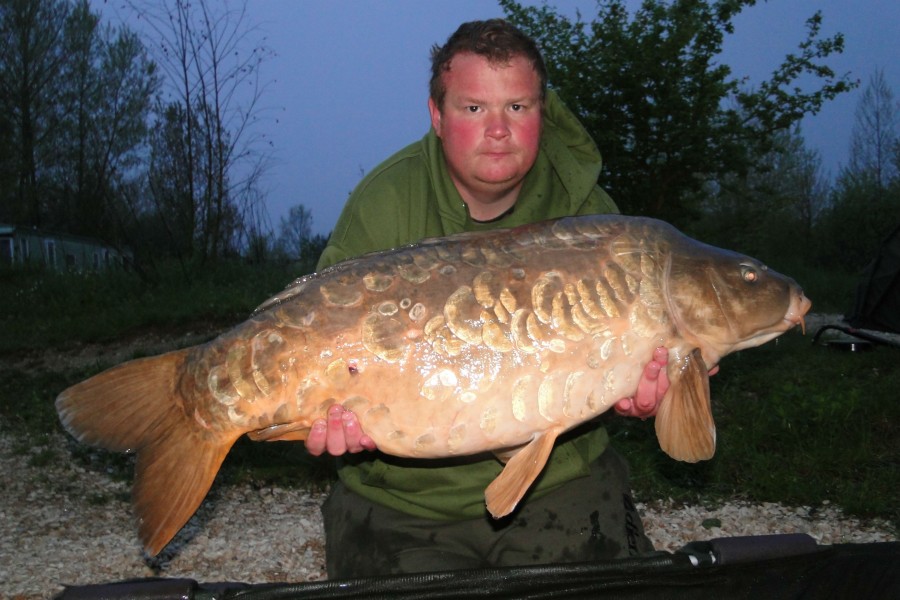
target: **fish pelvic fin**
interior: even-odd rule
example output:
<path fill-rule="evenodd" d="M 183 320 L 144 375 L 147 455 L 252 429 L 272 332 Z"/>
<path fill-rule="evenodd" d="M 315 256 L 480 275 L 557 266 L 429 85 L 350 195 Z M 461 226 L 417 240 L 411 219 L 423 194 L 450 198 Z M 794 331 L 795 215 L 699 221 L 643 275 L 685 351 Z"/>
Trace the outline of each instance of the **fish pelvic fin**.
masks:
<path fill-rule="evenodd" d="M 184 401 L 176 387 L 186 355 L 186 349 L 154 357 L 135 360 L 114 367 L 65 390 L 56 398 L 56 407 L 63 426 L 80 442 L 118 452 L 136 452 L 137 456 L 133 494 L 133 502 L 141 540 L 148 553 L 155 555 L 169 542 L 195 512 L 211 486 L 224 458 L 236 439 L 204 430 L 183 409 Z"/>
<path fill-rule="evenodd" d="M 264 429 L 247 432 L 247 437 L 254 441 L 305 441 L 308 437 L 310 430 L 310 425 L 305 421 L 274 425 Z"/>
<path fill-rule="evenodd" d="M 512 512 L 545 466 L 556 439 L 560 432 L 560 429 L 553 428 L 545 431 L 517 451 L 503 453 L 506 464 L 501 472 L 485 490 L 486 508 L 496 520 Z"/>
<path fill-rule="evenodd" d="M 716 440 L 716 432 L 711 406 L 708 372 L 699 349 L 695 349 L 692 353 L 686 356 L 679 367 L 680 371 L 678 375 L 670 378 L 672 382 L 665 396 L 661 402 L 655 420 L 655 428 L 661 448 L 674 459 L 691 463 L 712 458 L 715 452 Z"/>

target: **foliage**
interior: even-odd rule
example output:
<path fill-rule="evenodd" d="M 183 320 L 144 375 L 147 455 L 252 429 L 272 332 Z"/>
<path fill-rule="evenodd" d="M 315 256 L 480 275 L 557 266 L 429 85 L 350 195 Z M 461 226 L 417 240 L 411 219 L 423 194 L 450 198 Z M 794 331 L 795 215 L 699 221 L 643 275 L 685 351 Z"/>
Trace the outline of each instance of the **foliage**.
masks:
<path fill-rule="evenodd" d="M 99 27 L 99 16 L 90 10 L 87 0 L 68 2 L 56 0 L 8 1 L 0 5 L 0 103 L 7 122 L 0 130 L 0 145 L 19 149 L 16 153 L 0 154 L 3 196 L 0 200 L 0 219 L 18 224 L 47 227 L 105 238 L 110 242 L 122 241 L 117 226 L 126 211 L 114 200 L 131 177 L 144 138 L 150 102 L 158 84 L 153 63 L 148 60 L 136 35 L 124 28 Z"/>
<path fill-rule="evenodd" d="M 209 166 L 203 150 L 204 141 L 193 132 L 199 128 L 196 112 L 185 110 L 181 103 L 171 103 L 157 109 L 159 119 L 150 136 L 150 162 L 148 172 L 148 195 L 153 207 L 145 212 L 150 218 L 158 221 L 169 242 L 161 247 L 166 254 L 188 261 L 196 254 L 204 258 L 206 245 L 203 239 L 215 237 L 217 245 L 233 248 L 232 239 L 236 224 L 236 207 L 229 197 L 217 202 L 210 201 L 216 192 L 208 187 L 212 181 L 203 175 Z"/>
<path fill-rule="evenodd" d="M 318 259 L 327 244 L 328 237 L 320 234 L 313 235 L 311 231 L 312 223 L 312 214 L 304 205 L 300 204 L 290 209 L 288 218 L 281 217 L 280 232 L 277 242 L 278 251 L 286 258 L 297 262 L 304 269 L 311 271 L 315 270 Z"/>
<path fill-rule="evenodd" d="M 208 263 L 243 255 L 255 264 L 291 258 L 308 269 L 327 238 L 310 237 L 302 203 L 276 233 L 268 226 L 261 183 L 267 158 L 258 104 L 265 90 L 260 69 L 272 51 L 256 41 L 245 3 L 128 0 L 150 34 L 140 39 L 128 28 L 103 26 L 87 0 L 0 0 L 0 221 L 36 225 L 102 238 L 116 246 L 128 245 L 135 256 L 135 271 L 148 285 L 165 281 L 171 258 L 177 260 L 182 278 L 202 277 Z M 822 16 L 816 12 L 807 23 L 807 36 L 766 81 L 748 89 L 719 59 L 720 49 L 737 13 L 756 4 L 751 0 L 646 0 L 632 13 L 623 0 L 602 0 L 593 21 L 567 20 L 550 7 L 526 8 L 511 0 L 501 0 L 506 14 L 542 45 L 553 84 L 599 143 L 607 163 L 601 180 L 628 214 L 653 214 L 702 239 L 778 262 L 793 253 L 805 262 L 845 272 L 859 270 L 872 255 L 883 230 L 896 220 L 898 191 L 895 120 L 891 89 L 879 71 L 860 102 L 850 161 L 832 191 L 826 190 L 818 156 L 806 149 L 795 123 L 853 85 L 824 66 L 825 60 L 843 50 L 843 37 L 821 37 Z M 874 187 L 869 166 L 873 148 L 879 165 Z"/>
<path fill-rule="evenodd" d="M 283 252 L 291 258 L 299 259 L 303 256 L 305 248 L 312 236 L 312 227 L 313 219 L 311 211 L 300 203 L 290 208 L 288 218 L 281 217 L 279 238 L 278 242 Z"/>
<path fill-rule="evenodd" d="M 69 12 L 69 4 L 58 0 L 45 0 L 33 2 L 26 0 L 11 0 L 0 4 L 0 100 L 5 121 L 0 145 L 17 149 L 6 157 L 9 161 L 6 167 L 8 187 L 4 186 L 3 217 L 21 223 L 39 225 L 46 216 L 46 209 L 41 205 L 44 194 L 38 174 L 44 160 L 50 156 L 55 140 L 55 125 L 60 118 L 60 101 L 55 83 L 60 79 L 64 57 L 61 37 Z"/>
<path fill-rule="evenodd" d="M 154 61 L 137 35 L 125 27 L 103 26 L 88 0 L 1 0 L 0 5 L 0 221 L 96 237 L 118 247 L 129 245 L 148 270 L 156 258 L 178 257 L 185 275 L 211 261 L 235 255 L 244 249 L 251 232 L 263 230 L 259 180 L 264 173 L 266 140 L 255 126 L 261 116 L 256 106 L 264 89 L 259 80 L 259 66 L 272 53 L 263 45 L 252 45 L 252 29 L 245 24 L 246 10 L 205 1 L 128 2 L 157 39 L 146 36 Z M 156 122 L 148 127 L 154 110 Z"/>
<path fill-rule="evenodd" d="M 874 259 L 879 248 L 890 232 L 900 225 L 900 145 L 897 110 L 893 92 L 885 79 L 882 70 L 877 70 L 871 79 L 857 105 L 855 122 L 851 137 L 849 161 L 835 182 L 828 207 L 820 216 L 815 226 L 817 245 L 815 256 L 818 262 L 826 268 L 860 271 Z"/>
<path fill-rule="evenodd" d="M 842 177 L 838 181 L 834 191 L 831 205 L 822 216 L 816 227 L 818 245 L 816 256 L 823 267 L 860 271 L 875 258 L 878 249 L 891 231 L 900 224 L 900 179 L 896 179 L 889 187 L 881 187 L 872 179 L 859 179 Z"/>
<path fill-rule="evenodd" d="M 98 236 L 121 241 L 120 224 L 126 213 L 115 199 L 121 187 L 135 177 L 134 170 L 140 163 L 147 130 L 147 119 L 159 82 L 154 63 L 148 59 L 136 34 L 126 29 L 114 30 L 111 26 L 100 27 L 98 15 L 91 12 L 86 0 L 74 4 L 64 35 L 65 54 L 68 58 L 63 70 L 61 94 L 66 113 L 71 116 L 61 124 L 58 150 L 61 172 L 50 174 L 59 190 L 60 204 L 53 212 L 67 230 L 73 233 Z M 64 189 L 71 189 L 70 195 L 63 193 Z"/>
<path fill-rule="evenodd" d="M 711 244 L 736 250 L 754 256 L 774 265 L 787 256 L 810 262 L 817 248 L 814 238 L 814 225 L 827 210 L 829 199 L 828 185 L 821 173 L 821 160 L 816 152 L 807 149 L 799 129 L 789 132 L 781 132 L 772 137 L 773 146 L 744 177 L 728 176 L 706 187 L 701 211 L 697 219 L 685 227 L 685 231 Z"/>
<path fill-rule="evenodd" d="M 770 79 L 749 90 L 718 60 L 725 34 L 733 32 L 732 20 L 743 8 L 755 5 L 755 0 L 725 0 L 714 2 L 695 0 L 645 0 L 632 16 L 622 0 L 601 0 L 595 20 L 585 24 L 579 15 L 573 22 L 548 6 L 525 7 L 512 0 L 499 1 L 509 19 L 540 43 L 548 69 L 550 82 L 581 119 L 598 144 L 606 162 L 600 181 L 627 214 L 650 214 L 682 226 L 695 216 L 693 203 L 705 182 L 733 175 L 743 176 L 773 147 L 773 136 L 797 123 L 804 115 L 816 113 L 824 102 L 854 87 L 845 77 L 838 77 L 821 61 L 843 50 L 843 36 L 820 38 L 822 15 L 816 12 L 807 22 L 807 34 L 796 53 L 788 55 Z M 810 77 L 818 87 L 804 92 L 797 81 Z"/>

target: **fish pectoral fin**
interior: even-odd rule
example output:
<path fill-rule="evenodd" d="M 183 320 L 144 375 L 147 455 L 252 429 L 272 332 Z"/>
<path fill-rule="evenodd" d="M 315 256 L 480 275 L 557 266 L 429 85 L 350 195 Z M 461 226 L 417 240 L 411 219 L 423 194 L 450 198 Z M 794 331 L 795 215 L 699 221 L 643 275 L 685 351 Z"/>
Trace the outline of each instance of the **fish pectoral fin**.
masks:
<path fill-rule="evenodd" d="M 497 450 L 493 452 L 498 461 L 505 465 L 526 445 L 522 445 L 518 446 L 501 450 Z"/>
<path fill-rule="evenodd" d="M 715 452 L 716 440 L 715 424 L 711 408 L 708 372 L 699 349 L 695 349 L 691 354 L 686 356 L 679 368 L 679 374 L 674 377 L 670 376 L 671 383 L 667 393 L 661 402 L 655 420 L 655 428 L 661 448 L 674 459 L 692 463 L 712 458 Z"/>
<path fill-rule="evenodd" d="M 485 491 L 486 507 L 493 517 L 498 519 L 512 512 L 544 467 L 560 430 L 555 428 L 544 432 L 510 456 L 503 470 L 491 483 Z"/>
<path fill-rule="evenodd" d="M 248 432 L 247 436 L 254 441 L 303 441 L 307 439 L 310 429 L 309 423 L 303 422 L 292 422 L 272 426 L 259 430 Z"/>

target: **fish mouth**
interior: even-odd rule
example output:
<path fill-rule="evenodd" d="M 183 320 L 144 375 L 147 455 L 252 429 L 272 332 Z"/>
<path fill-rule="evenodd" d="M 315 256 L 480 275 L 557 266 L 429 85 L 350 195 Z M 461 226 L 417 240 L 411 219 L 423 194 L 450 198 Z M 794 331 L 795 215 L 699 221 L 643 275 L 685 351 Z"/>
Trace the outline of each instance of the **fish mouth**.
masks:
<path fill-rule="evenodd" d="M 793 299 L 783 320 L 788 326 L 787 329 L 790 329 L 799 325 L 804 336 L 806 332 L 805 316 L 813 304 L 805 295 L 802 290 L 798 290 L 798 292 Z"/>

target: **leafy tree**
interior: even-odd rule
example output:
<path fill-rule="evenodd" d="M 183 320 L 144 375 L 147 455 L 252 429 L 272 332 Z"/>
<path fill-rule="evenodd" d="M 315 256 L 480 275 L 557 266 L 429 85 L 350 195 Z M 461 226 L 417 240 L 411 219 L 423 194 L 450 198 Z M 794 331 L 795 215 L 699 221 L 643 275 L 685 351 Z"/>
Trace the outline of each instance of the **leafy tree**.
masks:
<path fill-rule="evenodd" d="M 893 92 L 885 80 L 882 71 L 878 69 L 872 77 L 857 105 L 855 123 L 851 135 L 849 164 L 843 169 L 836 181 L 829 210 L 823 214 L 816 228 L 820 243 L 819 258 L 826 266 L 837 267 L 850 271 L 859 271 L 873 259 L 880 244 L 897 225 L 900 212 L 900 150 L 898 146 L 897 115 Z"/>
<path fill-rule="evenodd" d="M 526 7 L 512 0 L 499 0 L 509 19 L 539 42 L 547 64 L 550 83 L 578 115 L 599 146 L 606 162 L 600 181 L 627 213 L 655 215 L 683 226 L 697 214 L 697 198 L 705 183 L 732 175 L 745 176 L 774 146 L 774 135 L 791 127 L 807 114 L 815 114 L 826 101 L 854 86 L 845 76 L 839 77 L 821 61 L 843 50 L 843 35 L 821 38 L 822 15 L 818 12 L 807 20 L 807 34 L 796 53 L 788 55 L 769 80 L 749 90 L 719 58 L 725 34 L 733 32 L 732 18 L 756 0 L 675 0 L 668 2 L 645 0 L 632 16 L 622 0 L 598 0 L 597 18 L 586 24 L 579 14 L 574 21 L 560 15 L 550 6 Z M 810 77 L 817 83 L 812 91 L 802 91 L 797 80 Z"/>
<path fill-rule="evenodd" d="M 118 189 L 125 179 L 134 176 L 147 135 L 147 120 L 158 82 L 154 63 L 148 60 L 137 36 L 126 28 L 100 27 L 98 15 L 91 12 L 87 0 L 80 0 L 74 6 L 66 25 L 64 43 L 67 58 L 60 85 L 62 98 L 67 109 L 59 143 L 60 153 L 55 184 L 62 187 L 59 215 L 66 214 L 67 229 L 72 232 L 103 236 L 108 239 L 115 237 L 121 225 L 122 211 Z"/>
<path fill-rule="evenodd" d="M 40 176 L 42 166 L 47 162 L 46 155 L 53 152 L 56 129 L 61 117 L 58 84 L 65 58 L 61 41 L 65 23 L 69 13 L 69 6 L 64 0 L 1 0 L 0 9 L 0 109 L 6 120 L 6 138 L 2 141 L 16 150 L 7 169 L 11 175 L 13 190 L 3 190 L 4 217 L 14 222 L 36 226 L 43 226 L 48 218 Z"/>
<path fill-rule="evenodd" d="M 700 218 L 687 226 L 686 230 L 709 243 L 742 251 L 770 262 L 784 255 L 810 258 L 814 251 L 813 232 L 814 222 L 828 209 L 829 183 L 822 173 L 821 158 L 818 152 L 807 148 L 798 126 L 794 130 L 780 132 L 772 137 L 773 148 L 759 159 L 745 177 L 727 176 L 706 186 L 705 194 L 707 198 Z"/>
<path fill-rule="evenodd" d="M 313 218 L 311 211 L 303 205 L 299 204 L 291 208 L 287 218 L 281 216 L 280 225 L 280 232 L 277 244 L 280 250 L 287 258 L 300 262 L 300 269 L 304 273 L 313 271 L 319 258 L 327 243 L 329 237 L 318 234 L 312 235 Z"/>
<path fill-rule="evenodd" d="M 195 191 L 202 182 L 198 175 L 199 169 L 191 164 L 200 153 L 197 139 L 190 136 L 191 126 L 187 121 L 194 117 L 186 111 L 180 103 L 174 102 L 156 109 L 159 116 L 149 138 L 150 152 L 150 161 L 148 166 L 149 202 L 137 210 L 143 214 L 150 214 L 159 223 L 167 238 L 166 254 L 182 259 L 190 259 L 193 254 L 200 208 Z"/>
<path fill-rule="evenodd" d="M 891 230 L 897 226 L 900 213 L 900 186 L 895 183 L 886 187 L 880 186 L 871 178 L 840 177 L 836 183 L 830 206 L 815 225 L 816 237 L 819 241 L 818 260 L 823 266 L 841 269 L 848 272 L 857 272 L 864 268 L 875 256 L 878 248 Z"/>
<path fill-rule="evenodd" d="M 245 252 L 245 257 L 250 264 L 263 264 L 272 257 L 278 255 L 278 250 L 277 246 L 273 241 L 269 233 L 260 229 L 252 229 L 247 236 L 247 242 Z"/>
<path fill-rule="evenodd" d="M 148 61 L 136 36 L 125 28 L 99 27 L 99 16 L 91 11 L 87 0 L 0 0 L 0 115 L 0 177 L 2 201 L 0 219 L 103 237 L 112 242 L 124 212 L 118 187 L 131 174 L 145 136 L 147 113 L 156 83 L 152 62 Z"/>

